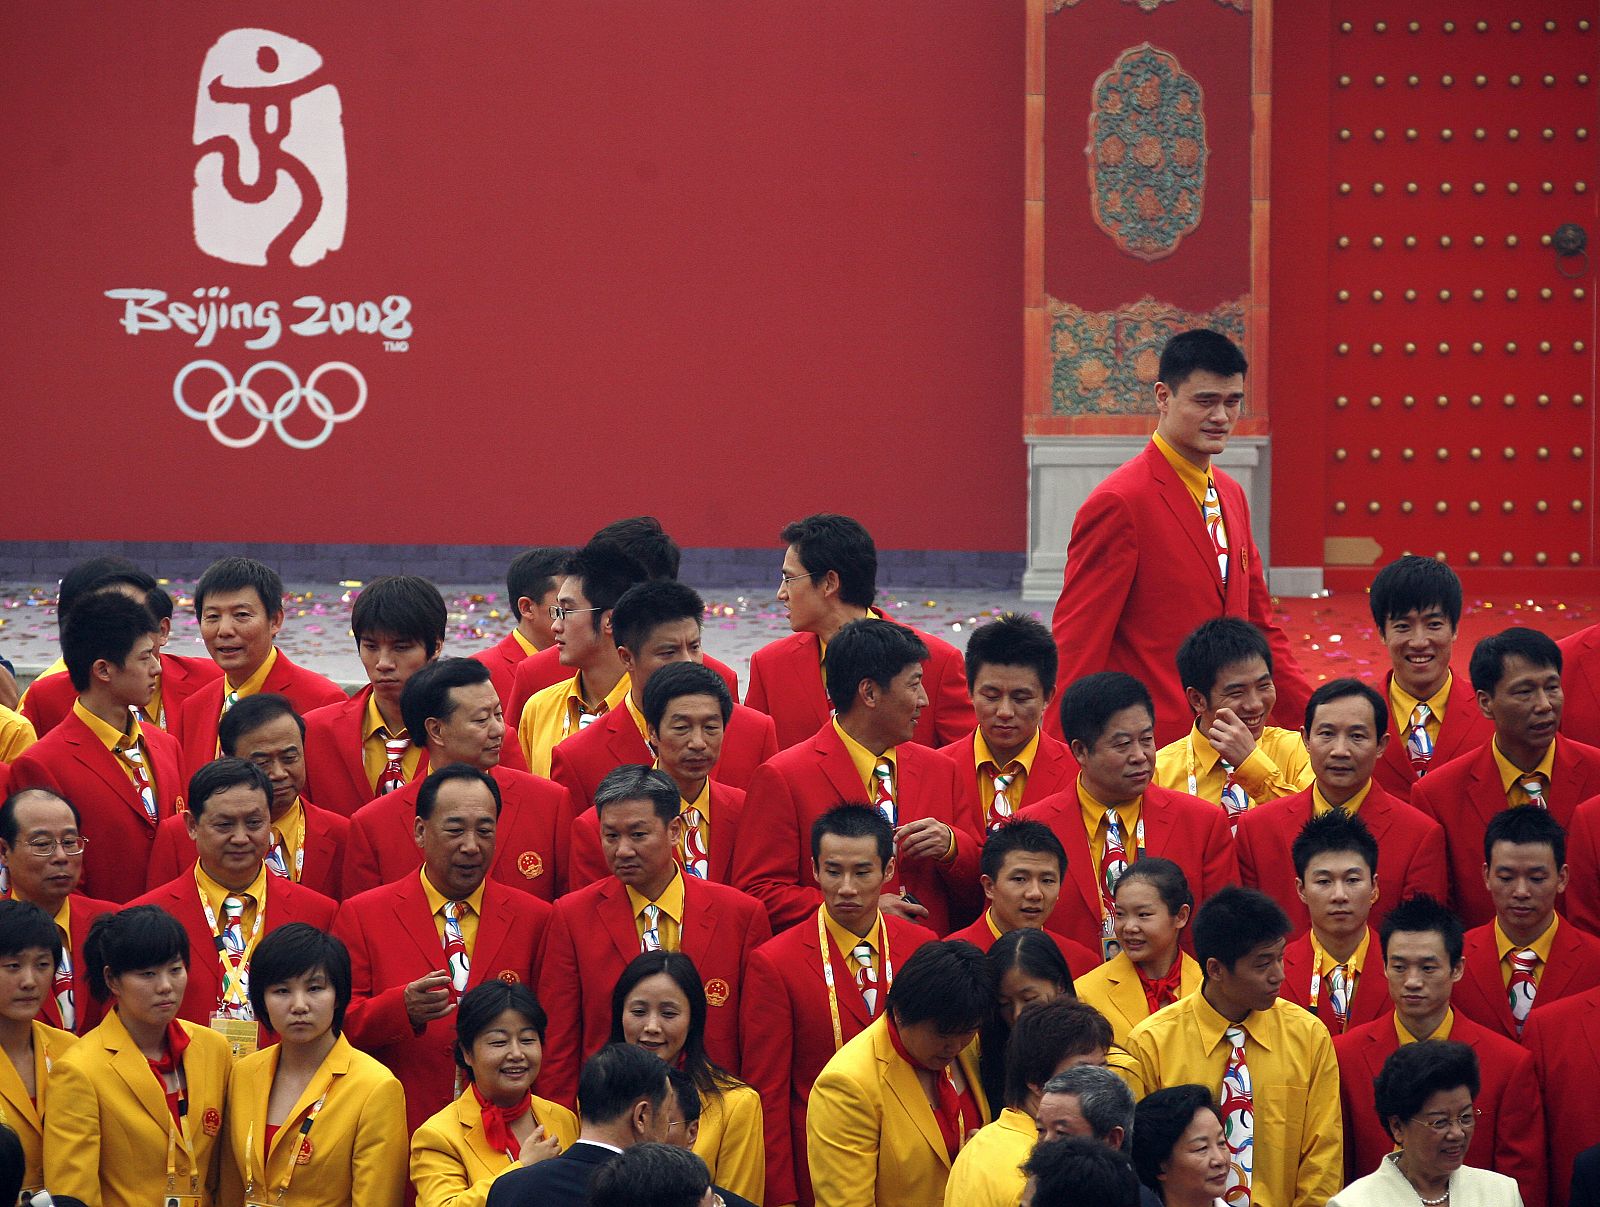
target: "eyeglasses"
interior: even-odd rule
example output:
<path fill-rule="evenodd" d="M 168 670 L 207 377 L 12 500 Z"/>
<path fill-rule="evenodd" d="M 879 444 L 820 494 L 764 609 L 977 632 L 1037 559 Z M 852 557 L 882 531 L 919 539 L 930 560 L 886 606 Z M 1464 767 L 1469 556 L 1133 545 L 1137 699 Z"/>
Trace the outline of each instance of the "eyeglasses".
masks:
<path fill-rule="evenodd" d="M 791 582 L 801 579 L 814 579 L 816 576 L 810 572 L 805 572 L 792 576 L 784 575 L 780 573 L 780 589 L 787 586 Z"/>
<path fill-rule="evenodd" d="M 1449 1131 L 1453 1126 L 1469 1132 L 1475 1125 L 1482 1112 L 1476 1107 L 1458 1116 L 1437 1116 L 1426 1118 L 1414 1117 L 1413 1121 L 1422 1123 L 1437 1134 L 1442 1135 Z"/>
<path fill-rule="evenodd" d="M 64 854 L 70 857 L 82 854 L 88 842 L 86 838 L 76 835 L 61 839 L 32 839 L 23 843 L 37 858 L 49 859 L 59 847 Z"/>
<path fill-rule="evenodd" d="M 549 617 L 553 621 L 563 621 L 568 617 L 576 614 L 606 610 L 598 607 L 580 608 L 566 608 L 559 605 L 552 605 L 547 608 Z"/>

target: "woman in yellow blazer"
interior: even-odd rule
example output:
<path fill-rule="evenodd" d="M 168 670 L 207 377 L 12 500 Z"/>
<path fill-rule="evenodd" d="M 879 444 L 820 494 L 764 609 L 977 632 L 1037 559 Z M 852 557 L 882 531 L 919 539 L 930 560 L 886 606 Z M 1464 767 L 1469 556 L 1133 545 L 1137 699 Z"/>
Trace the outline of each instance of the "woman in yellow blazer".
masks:
<path fill-rule="evenodd" d="M 807 1111 L 807 1154 L 816 1203 L 834 1207 L 941 1207 L 952 1162 L 966 1140 L 992 1119 L 979 1081 L 974 1041 L 989 1012 L 995 1008 L 996 987 L 990 966 L 976 947 L 962 940 L 923 944 L 898 970 L 883 1014 L 835 1053 L 813 1085 Z"/>
<path fill-rule="evenodd" d="M 157 906 L 139 906 L 97 917 L 85 942 L 84 959 L 91 992 L 98 1001 L 113 1004 L 101 1023 L 69 1049 L 50 1071 L 50 1104 L 44 1118 L 45 1184 L 55 1198 L 67 1196 L 101 1207 L 149 1207 L 166 1203 L 181 1207 L 211 1207 L 216 1193 L 222 1119 L 232 1062 L 230 1043 L 215 1031 L 176 1018 L 188 980 L 189 938 L 181 923 Z"/>
<path fill-rule="evenodd" d="M 418 1207 L 483 1207 L 494 1182 L 501 1174 L 557 1155 L 575 1143 L 579 1128 L 575 1115 L 565 1107 L 530 1093 L 541 1067 L 547 1015 L 527 985 L 488 980 L 470 990 L 458 1000 L 455 1060 L 470 1083 L 459 1097 L 420 1126 L 411 1140 L 410 1170 Z"/>
<path fill-rule="evenodd" d="M 765 1197 L 765 1143 L 761 1100 L 756 1090 L 715 1065 L 705 1053 L 704 1036 L 708 1006 L 702 979 L 691 957 L 677 952 L 654 951 L 638 955 L 622 973 L 613 993 L 611 1043 L 624 1042 L 647 1048 L 671 1066 L 682 1069 L 692 1080 L 701 1098 L 701 1112 L 692 1150 L 707 1164 L 713 1184 L 759 1204 Z"/>
<path fill-rule="evenodd" d="M 53 1064 L 78 1040 L 76 1035 L 40 1023 L 36 1017 L 47 994 L 54 994 L 54 981 L 61 962 L 61 940 L 53 919 L 35 904 L 16 900 L 0 900 L 0 1048 L 8 1059 L 0 1060 L 0 1120 L 16 1132 L 24 1155 L 23 1188 L 30 1196 L 44 1187 L 42 1119 L 46 1106 L 47 1085 Z"/>
<path fill-rule="evenodd" d="M 1095 1007 L 1111 1023 L 1115 1045 L 1122 1047 L 1131 1028 L 1151 1013 L 1198 990 L 1203 977 L 1198 963 L 1180 948 L 1181 934 L 1190 921 L 1193 897 L 1182 868 L 1168 859 L 1146 856 L 1128 867 L 1116 884 L 1114 932 L 1123 950 L 1115 958 L 1076 980 L 1076 992 L 1079 999 Z"/>
<path fill-rule="evenodd" d="M 377 1060 L 351 1047 L 341 1027 L 352 994 L 349 952 L 340 941 L 305 923 L 290 923 L 272 932 L 258 944 L 251 959 L 249 993 L 255 1019 L 263 1020 L 280 1041 L 244 1058 L 236 1066 L 228 1095 L 224 1207 L 241 1202 L 272 1203 L 279 1207 L 400 1207 L 404 1199 L 407 1140 L 404 1094 L 397 1078 Z"/>

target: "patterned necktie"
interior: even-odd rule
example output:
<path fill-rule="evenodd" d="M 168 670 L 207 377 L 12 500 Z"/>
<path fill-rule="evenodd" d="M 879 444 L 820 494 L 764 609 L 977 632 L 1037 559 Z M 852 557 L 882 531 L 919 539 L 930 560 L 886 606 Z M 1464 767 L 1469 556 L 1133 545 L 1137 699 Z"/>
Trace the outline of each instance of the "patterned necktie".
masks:
<path fill-rule="evenodd" d="M 1226 530 L 1223 521 L 1219 498 L 1213 478 L 1208 475 L 1206 492 L 1203 505 L 1203 509 L 1206 526 L 1217 559 L 1222 584 L 1226 588 L 1229 576 L 1229 556 Z"/>
<path fill-rule="evenodd" d="M 1406 748 L 1415 777 L 1419 779 L 1426 775 L 1434 750 L 1434 743 L 1427 730 L 1427 722 L 1432 716 L 1431 709 L 1425 704 L 1419 703 L 1414 709 L 1410 719 L 1410 727 L 1407 738 Z"/>
<path fill-rule="evenodd" d="M 856 983 L 861 992 L 869 1017 L 875 1018 L 877 1014 L 878 986 L 877 972 L 873 963 L 873 951 L 871 945 L 864 939 L 852 949 L 851 954 L 857 963 Z"/>
<path fill-rule="evenodd" d="M 700 879 L 707 879 L 709 875 L 709 854 L 706 843 L 702 836 L 703 814 L 696 807 L 683 808 L 680 816 L 682 827 L 679 846 L 680 863 L 685 873 Z"/>
<path fill-rule="evenodd" d="M 238 702 L 240 698 L 239 693 L 235 690 L 228 690 L 225 694 L 220 716 L 225 716 L 230 709 Z"/>
<path fill-rule="evenodd" d="M 444 950 L 453 992 L 457 995 L 466 992 L 470 971 L 470 960 L 460 923 L 460 912 L 467 907 L 456 901 L 447 901 L 443 907 L 444 921 Z"/>
<path fill-rule="evenodd" d="M 1249 798 L 1243 786 L 1237 780 L 1235 767 L 1226 760 L 1219 760 L 1226 773 L 1226 778 L 1220 801 L 1224 808 L 1231 828 L 1236 832 L 1239 819 L 1249 808 Z"/>
<path fill-rule="evenodd" d="M 70 945 L 63 944 L 61 958 L 54 975 L 53 984 L 53 992 L 63 1030 L 71 1031 L 75 1029 L 76 1022 L 75 999 L 73 983 L 73 971 Z"/>
<path fill-rule="evenodd" d="M 1227 1184 L 1222 1199 L 1230 1207 L 1246 1207 L 1250 1204 L 1253 1167 L 1253 1093 L 1251 1077 L 1244 1055 L 1245 1031 L 1235 1024 L 1224 1032 L 1230 1048 L 1222 1084 L 1220 1108 L 1230 1159 Z"/>
<path fill-rule="evenodd" d="M 268 872 L 285 879 L 290 879 L 290 872 L 288 867 L 283 836 L 279 828 L 272 828 L 272 841 L 265 861 Z"/>
<path fill-rule="evenodd" d="M 1538 956 L 1531 948 L 1512 953 L 1512 971 L 1507 990 L 1510 1008 L 1519 1036 L 1531 1010 L 1537 991 L 1536 973 L 1540 961 Z"/>
<path fill-rule="evenodd" d="M 1348 1026 L 1350 1004 L 1352 993 L 1352 979 L 1348 964 L 1338 964 L 1327 975 L 1328 1001 L 1337 1022 L 1339 1031 L 1343 1032 Z"/>
<path fill-rule="evenodd" d="M 1015 809 L 1008 792 L 1023 768 L 1019 762 L 1012 761 L 1002 770 L 994 770 L 992 774 L 993 796 L 988 825 L 988 829 L 992 831 L 1003 825 L 1014 815 Z"/>
<path fill-rule="evenodd" d="M 1116 886 L 1127 865 L 1125 843 L 1119 814 L 1115 808 L 1107 808 L 1104 817 L 1105 834 L 1100 866 L 1100 875 L 1104 897 L 1107 902 L 1114 900 Z"/>
<path fill-rule="evenodd" d="M 1535 772 L 1524 776 L 1520 780 L 1520 786 L 1527 796 L 1529 805 L 1543 809 L 1548 809 L 1547 791 L 1548 785 L 1546 778 L 1542 773 Z"/>
<path fill-rule="evenodd" d="M 157 802 L 144 760 L 144 755 L 137 742 L 132 742 L 126 745 L 119 745 L 115 752 L 132 771 L 134 785 L 141 799 L 147 821 L 153 825 L 157 822 L 158 816 Z"/>
<path fill-rule="evenodd" d="M 641 953 L 658 951 L 662 950 L 662 946 L 658 923 L 661 910 L 654 902 L 645 905 L 641 911 L 645 924 L 641 937 Z"/>
<path fill-rule="evenodd" d="M 220 936 L 226 952 L 238 965 L 238 995 L 241 1000 L 248 1001 L 248 970 L 243 961 L 245 943 L 242 926 L 242 917 L 246 904 L 244 898 L 228 894 L 222 902 L 222 931 Z"/>
<path fill-rule="evenodd" d="M 376 787 L 379 796 L 386 795 L 405 786 L 406 780 L 403 768 L 403 759 L 411 744 L 409 737 L 390 737 L 386 728 L 380 728 L 379 732 L 383 735 L 386 763 L 380 774 Z"/>
<path fill-rule="evenodd" d="M 897 825 L 897 814 L 894 796 L 894 763 L 884 756 L 878 759 L 872 772 L 875 789 L 874 805 L 892 826 Z"/>

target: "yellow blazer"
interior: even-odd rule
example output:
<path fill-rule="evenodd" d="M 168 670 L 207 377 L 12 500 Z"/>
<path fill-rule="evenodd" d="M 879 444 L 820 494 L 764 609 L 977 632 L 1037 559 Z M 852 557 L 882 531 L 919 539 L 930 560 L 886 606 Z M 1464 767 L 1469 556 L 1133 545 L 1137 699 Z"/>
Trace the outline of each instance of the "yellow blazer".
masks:
<path fill-rule="evenodd" d="M 45 1025 L 36 1019 L 31 1025 L 34 1051 L 34 1074 L 37 1091 L 37 1102 L 27 1094 L 20 1076 L 11 1061 L 0 1057 L 0 1121 L 11 1127 L 21 1142 L 25 1158 L 24 1189 L 34 1191 L 43 1188 L 43 1115 L 46 1105 L 47 1087 L 52 1067 L 78 1039 L 74 1034 Z"/>
<path fill-rule="evenodd" d="M 885 1013 L 847 1043 L 828 1062 L 812 1088 L 807 1113 L 807 1153 L 816 1203 L 839 1207 L 942 1207 L 951 1161 L 936 1119 L 913 1069 L 894 1052 Z M 975 1043 L 959 1054 L 959 1065 L 980 1107 L 982 1120 L 968 1122 L 968 1132 L 991 1122 L 990 1111 L 980 1086 Z"/>
<path fill-rule="evenodd" d="M 1100 1012 L 1111 1024 L 1115 1045 L 1123 1048 L 1129 1031 L 1150 1013 L 1136 967 L 1124 952 L 1074 981 L 1076 996 Z M 1186 997 L 1199 990 L 1203 977 L 1199 965 L 1191 956 L 1180 951 L 1182 970 L 1180 976 L 1179 999 Z"/>
<path fill-rule="evenodd" d="M 411 1139 L 410 1172 L 418 1207 L 483 1207 L 495 1178 L 520 1165 L 489 1146 L 484 1137 L 481 1110 L 469 1086 L 461 1096 L 423 1123 Z M 533 1115 L 548 1135 L 558 1139 L 563 1153 L 576 1142 L 580 1126 L 572 1110 L 534 1095 L 532 1102 Z"/>
<path fill-rule="evenodd" d="M 150 1207 L 168 1196 L 167 1155 L 174 1122 L 162 1088 L 114 1009 L 103 1021 L 68 1050 L 51 1070 L 49 1107 L 44 1120 L 44 1164 L 46 1185 L 56 1197 L 69 1196 L 100 1207 Z M 183 1063 L 188 1103 L 183 1130 L 174 1151 L 175 1193 L 186 1196 L 194 1185 L 201 1207 L 210 1207 L 214 1200 L 221 1146 L 217 1143 L 232 1065 L 231 1046 L 221 1035 L 205 1027 L 179 1021 L 190 1040 Z"/>
<path fill-rule="evenodd" d="M 697 1137 L 692 1150 L 707 1164 L 713 1184 L 760 1204 L 765 1198 L 765 1147 L 762 1106 L 759 1093 L 749 1085 L 739 1084 L 724 1090 L 720 1098 L 708 1097 L 704 1099 Z"/>
<path fill-rule="evenodd" d="M 265 1145 L 268 1103 L 281 1052 L 281 1045 L 272 1045 L 237 1062 L 228 1094 L 226 1160 L 223 1167 L 223 1207 L 241 1203 L 254 1180 L 252 1199 L 272 1203 L 287 1177 L 291 1187 L 282 1202 L 288 1207 L 401 1207 L 405 1190 L 406 1118 L 402 1085 L 387 1068 L 340 1037 L 273 1138 L 270 1149 Z M 300 1165 L 301 1129 L 318 1099 L 324 1102 L 304 1139 L 310 1143 L 310 1156 Z"/>

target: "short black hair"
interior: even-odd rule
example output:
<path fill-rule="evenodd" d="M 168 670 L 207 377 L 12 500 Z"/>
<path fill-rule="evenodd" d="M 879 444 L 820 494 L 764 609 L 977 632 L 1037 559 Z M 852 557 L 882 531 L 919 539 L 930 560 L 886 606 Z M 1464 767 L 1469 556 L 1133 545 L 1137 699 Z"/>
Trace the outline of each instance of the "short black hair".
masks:
<path fill-rule="evenodd" d="M 1273 672 L 1272 654 L 1264 633 L 1256 626 L 1238 617 L 1224 616 L 1208 619 L 1195 628 L 1181 643 L 1176 654 L 1176 663 L 1181 684 L 1186 689 L 1192 688 L 1209 698 L 1226 667 L 1258 657 L 1263 658 L 1269 675 Z"/>
<path fill-rule="evenodd" d="M 427 579 L 413 575 L 388 575 L 374 579 L 357 595 L 352 608 L 350 623 L 357 645 L 367 637 L 384 636 L 417 641 L 423 645 L 430 659 L 444 644 L 448 620 L 448 609 L 438 588 Z"/>
<path fill-rule="evenodd" d="M 159 622 L 144 604 L 116 591 L 102 591 L 80 598 L 64 622 L 60 636 L 62 652 L 71 684 L 80 693 L 90 687 L 92 667 L 102 658 L 122 667 L 141 638 L 159 633 Z"/>
<path fill-rule="evenodd" d="M 1155 715 L 1154 704 L 1148 688 L 1139 680 L 1123 672 L 1105 671 L 1085 676 L 1068 685 L 1062 693 L 1059 707 L 1063 733 L 1068 743 L 1079 742 L 1092 749 L 1097 743 L 1112 719 L 1117 713 L 1137 705 L 1144 705 L 1154 724 Z"/>
<path fill-rule="evenodd" d="M 636 654 L 654 630 L 664 624 L 692 619 L 699 627 L 703 622 L 705 607 L 702 598 L 693 588 L 675 579 L 653 579 L 630 586 L 615 603 L 612 616 L 612 635 L 616 645 Z"/>
<path fill-rule="evenodd" d="M 1386 565 L 1374 578 L 1369 589 L 1369 605 L 1374 622 L 1381 632 L 1389 621 L 1403 618 L 1413 612 L 1422 613 L 1437 607 L 1444 611 L 1453 629 L 1458 626 L 1463 606 L 1463 589 L 1460 579 L 1448 565 L 1434 558 L 1408 554 Z"/>
<path fill-rule="evenodd" d="M 583 596 L 596 611 L 590 614 L 596 632 L 600 632 L 600 624 L 604 613 L 612 610 L 625 592 L 634 585 L 650 578 L 644 567 L 619 545 L 608 541 L 592 541 L 568 557 L 563 569 L 564 576 L 578 578 L 583 586 Z"/>
<path fill-rule="evenodd" d="M 92 923 L 84 944 L 84 965 L 92 996 L 99 1002 L 106 1002 L 112 997 L 106 974 L 120 976 L 127 972 L 164 966 L 177 959 L 187 968 L 190 961 L 190 945 L 187 931 L 179 921 L 159 906 L 141 905 L 99 915 Z"/>
<path fill-rule="evenodd" d="M 594 1207 L 698 1207 L 710 1188 L 710 1176 L 705 1161 L 691 1150 L 664 1143 L 648 1142 L 632 1146 L 599 1167 L 589 1183 L 587 1203 Z"/>
<path fill-rule="evenodd" d="M 886 620 L 866 618 L 845 624 L 829 644 L 824 667 L 828 698 L 838 715 L 844 716 L 855 706 L 861 682 L 870 680 L 885 690 L 908 666 L 920 663 L 928 657 L 928 649 L 922 638 L 910 629 Z"/>
<path fill-rule="evenodd" d="M 998 880 L 1007 855 L 1015 851 L 1046 854 L 1054 858 L 1062 875 L 1065 875 L 1068 857 L 1060 840 L 1049 827 L 1039 822 L 1015 817 L 992 829 L 987 836 L 980 857 L 980 873 L 992 880 Z"/>
<path fill-rule="evenodd" d="M 1158 364 L 1158 380 L 1174 392 L 1194 373 L 1200 371 L 1210 372 L 1222 377 L 1247 374 L 1248 362 L 1242 350 L 1226 335 L 1210 329 L 1191 329 L 1173 336 L 1162 349 Z"/>
<path fill-rule="evenodd" d="M 187 811 L 196 820 L 203 815 L 209 799 L 220 792 L 239 786 L 255 789 L 263 794 L 266 807 L 270 808 L 273 797 L 273 787 L 265 772 L 253 762 L 240 758 L 224 756 L 200 766 L 190 778 L 188 785 Z"/>
<path fill-rule="evenodd" d="M 1046 698 L 1054 692 L 1060 656 L 1050 630 L 1035 617 L 1008 611 L 971 632 L 964 657 L 968 691 L 974 690 L 979 671 L 986 665 L 1031 668 L 1037 675 Z"/>
<path fill-rule="evenodd" d="M 1376 876 L 1378 865 L 1378 845 L 1365 821 L 1341 808 L 1335 807 L 1306 821 L 1292 842 L 1291 855 L 1297 877 L 1303 880 L 1311 860 L 1319 855 L 1335 852 L 1348 852 L 1356 854 L 1365 862 L 1371 875 Z"/>
<path fill-rule="evenodd" d="M 654 516 L 635 516 L 614 521 L 599 529 L 590 540 L 594 542 L 608 542 L 616 545 L 641 566 L 650 579 L 674 579 L 678 577 L 681 563 L 681 550 Z"/>
<path fill-rule="evenodd" d="M 608 1044 L 584 1063 L 580 1075 L 577 1095 L 583 1120 L 600 1124 L 616 1122 L 640 1099 L 648 1101 L 653 1109 L 660 1110 L 665 1102 L 669 1087 L 665 1064 L 646 1049 L 631 1044 Z"/>
<path fill-rule="evenodd" d="M 1048 1002 L 1032 1005 L 1023 1010 L 1012 1028 L 1005 1052 L 1005 1105 L 1024 1110 L 1033 1092 L 1048 1081 L 1062 1061 L 1070 1057 L 1109 1049 L 1114 1041 L 1111 1025 L 1094 1007 L 1064 994 Z"/>
<path fill-rule="evenodd" d="M 1117 892 L 1127 883 L 1146 882 L 1155 890 L 1170 914 L 1175 915 L 1185 906 L 1194 907 L 1194 896 L 1182 867 L 1175 862 L 1162 857 L 1145 855 L 1128 865 L 1119 878 L 1116 886 Z"/>
<path fill-rule="evenodd" d="M 1071 994 L 1075 992 L 1074 980 L 1068 964 L 1055 938 L 1046 930 L 1023 927 L 1003 934 L 997 938 L 986 955 L 994 982 L 997 987 L 1007 971 L 1017 968 L 1032 979 L 1050 981 L 1064 993 Z"/>
<path fill-rule="evenodd" d="M 205 599 L 212 594 L 236 592 L 247 589 L 254 591 L 263 605 L 268 619 L 282 614 L 284 590 L 281 578 L 276 571 L 256 559 L 239 556 L 227 556 L 214 562 L 204 571 L 195 587 L 193 605 L 197 615 L 203 610 Z"/>
<path fill-rule="evenodd" d="M 1140 1180 L 1159 1196 L 1165 1198 L 1161 1175 L 1175 1148 L 1199 1111 L 1208 1110 L 1221 1123 L 1221 1117 L 1212 1099 L 1212 1090 L 1197 1084 L 1182 1084 L 1155 1090 L 1136 1104 L 1131 1156 Z"/>
<path fill-rule="evenodd" d="M 518 601 L 525 597 L 537 602 L 545 597 L 557 584 L 557 577 L 571 550 L 553 547 L 535 547 L 525 551 L 512 560 L 508 568 L 506 580 L 508 600 L 518 622 L 523 618 Z"/>
<path fill-rule="evenodd" d="M 1397 1118 L 1407 1122 L 1417 1116 L 1429 1098 L 1439 1092 L 1465 1087 L 1475 1101 L 1481 1088 L 1479 1063 L 1476 1053 L 1467 1044 L 1452 1040 L 1426 1040 L 1402 1045 L 1388 1056 L 1373 1083 L 1375 1112 L 1386 1135 L 1392 1135 L 1390 1120 Z"/>
<path fill-rule="evenodd" d="M 471 1074 L 465 1056 L 480 1035 L 505 1011 L 512 1010 L 520 1014 L 537 1033 L 542 1044 L 548 1024 L 548 1016 L 531 987 L 519 982 L 506 982 L 492 977 L 471 988 L 458 999 L 456 1014 L 456 1035 L 453 1047 L 453 1055 L 458 1069 Z"/>
<path fill-rule="evenodd" d="M 1553 669 L 1559 674 L 1563 667 L 1562 653 L 1557 643 L 1546 634 L 1536 629 L 1516 627 L 1482 638 L 1475 646 L 1470 659 L 1469 674 L 1474 691 L 1492 695 L 1504 677 L 1506 660 L 1518 655 L 1535 668 Z"/>
<path fill-rule="evenodd" d="M 414 746 L 425 748 L 427 744 L 426 722 L 431 719 L 448 719 L 456 708 L 449 695 L 454 689 L 493 682 L 488 667 L 475 659 L 460 657 L 439 658 L 420 668 L 408 678 L 401 691 L 400 705 L 403 722 Z"/>
<path fill-rule="evenodd" d="M 667 1070 L 673 1093 L 686 1124 L 697 1122 L 703 1113 L 703 1102 L 693 1077 L 683 1069 L 669 1065 Z"/>
<path fill-rule="evenodd" d="M 125 585 L 130 586 L 146 595 L 157 585 L 154 578 L 128 558 L 117 555 L 103 555 L 90 558 L 71 567 L 59 581 L 57 601 L 57 625 L 63 625 L 67 616 L 79 600 L 93 593 Z"/>
<path fill-rule="evenodd" d="M 11 792 L 0 806 L 0 839 L 15 847 L 20 835 L 20 828 L 16 815 L 18 807 L 24 798 L 33 795 L 39 795 L 60 801 L 68 807 L 74 819 L 74 824 L 81 829 L 81 815 L 75 805 L 65 797 L 51 789 L 40 787 L 26 787 Z"/>
<path fill-rule="evenodd" d="M 441 768 L 432 769 L 421 785 L 416 798 L 416 817 L 424 822 L 431 818 L 439 792 L 447 784 L 457 781 L 471 781 L 485 786 L 493 798 L 495 817 L 499 818 L 503 805 L 501 791 L 495 778 L 477 767 L 466 763 L 453 763 Z"/>
<path fill-rule="evenodd" d="M 818 513 L 785 525 L 779 537 L 787 546 L 793 546 L 804 569 L 815 581 L 831 570 L 839 576 L 841 602 L 850 606 L 867 608 L 872 606 L 876 592 L 877 552 L 872 538 L 864 526 L 851 517 L 828 513 Z"/>
<path fill-rule="evenodd" d="M 1137 1207 L 1140 1202 L 1140 1182 L 1129 1156 L 1089 1137 L 1063 1136 L 1036 1143 L 1020 1169 L 1034 1184 L 1033 1204 L 1037 1207 L 1077 1207 L 1081 1204 L 1092 1204 L 1096 1207 Z"/>
<path fill-rule="evenodd" d="M 726 682 L 714 671 L 699 663 L 679 662 L 662 667 L 646 681 L 642 695 L 642 711 L 647 727 L 658 731 L 670 703 L 681 696 L 706 695 L 716 700 L 725 726 L 731 717 L 734 703 Z"/>
<path fill-rule="evenodd" d="M 321 969 L 334 992 L 333 1035 L 340 1036 L 352 993 L 352 969 L 348 950 L 341 940 L 309 924 L 294 921 L 273 929 L 260 940 L 250 958 L 248 994 L 254 1017 L 269 1030 L 273 1030 L 267 1004 L 267 992 L 273 986 Z"/>
<path fill-rule="evenodd" d="M 1458 966 L 1463 959 L 1465 927 L 1459 916 L 1427 893 L 1416 893 L 1405 898 L 1384 917 L 1378 929 L 1381 947 L 1386 956 L 1391 937 L 1397 933 L 1434 933 L 1440 936 L 1451 966 Z"/>
<path fill-rule="evenodd" d="M 1201 904 L 1191 927 L 1196 958 L 1203 971 L 1210 959 L 1216 959 L 1231 972 L 1240 960 L 1255 948 L 1287 937 L 1292 931 L 1291 923 L 1284 911 L 1272 898 L 1257 890 L 1231 885 L 1222 888 Z"/>
<path fill-rule="evenodd" d="M 1390 716 L 1388 704 L 1383 695 L 1361 680 L 1351 677 L 1343 677 L 1320 684 L 1311 695 L 1306 706 L 1303 732 L 1309 736 L 1314 725 L 1317 710 L 1325 704 L 1344 698 L 1357 697 L 1365 699 L 1371 708 L 1374 721 L 1374 737 L 1378 738 L 1387 732 Z"/>
<path fill-rule="evenodd" d="M 881 866 L 887 866 L 894 853 L 894 829 L 879 809 L 862 802 L 850 802 L 836 805 L 821 815 L 813 822 L 810 835 L 813 864 L 820 864 L 820 854 L 823 837 L 829 835 L 850 839 L 868 837 L 874 839 Z"/>
<path fill-rule="evenodd" d="M 899 969 L 888 992 L 887 1005 L 899 1026 L 930 1022 L 944 1035 L 978 1031 L 995 1007 L 996 981 L 989 964 L 977 947 L 960 939 L 927 942 L 909 956 Z"/>
<path fill-rule="evenodd" d="M 625 764 L 615 768 L 603 777 L 595 791 L 594 806 L 597 819 L 601 818 L 606 807 L 630 801 L 644 801 L 650 804 L 655 814 L 664 824 L 668 824 L 679 815 L 682 805 L 678 787 L 666 773 L 643 765 Z"/>
<path fill-rule="evenodd" d="M 235 756 L 242 736 L 286 715 L 295 721 L 303 744 L 306 731 L 305 721 L 288 698 L 280 693 L 258 693 L 239 700 L 222 717 L 218 726 L 219 747 L 224 755 Z"/>
<path fill-rule="evenodd" d="M 34 903 L 16 899 L 0 899 L 0 957 L 16 956 L 27 950 L 37 948 L 50 953 L 55 967 L 59 968 L 62 961 L 62 946 L 59 932 L 53 919 Z"/>
<path fill-rule="evenodd" d="M 1485 865 L 1492 865 L 1492 850 L 1497 843 L 1543 845 L 1550 845 L 1553 854 L 1555 867 L 1559 869 L 1567 863 L 1567 832 L 1547 809 L 1530 806 L 1506 808 L 1493 816 L 1486 827 L 1483 846 Z"/>
<path fill-rule="evenodd" d="M 160 584 L 151 587 L 146 593 L 144 601 L 146 606 L 156 618 L 158 623 L 163 620 L 169 620 L 173 617 L 175 610 L 174 602 L 170 594 Z"/>

